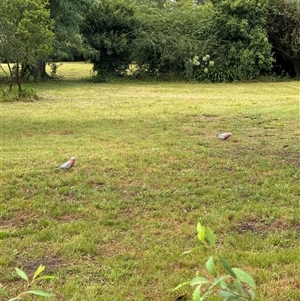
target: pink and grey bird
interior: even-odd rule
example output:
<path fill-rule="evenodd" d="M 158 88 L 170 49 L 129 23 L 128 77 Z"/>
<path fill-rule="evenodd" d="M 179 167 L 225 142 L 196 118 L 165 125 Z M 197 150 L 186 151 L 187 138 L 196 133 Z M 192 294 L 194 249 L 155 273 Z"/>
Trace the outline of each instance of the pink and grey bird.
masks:
<path fill-rule="evenodd" d="M 75 161 L 75 157 L 71 157 L 70 160 L 58 167 L 55 169 L 69 169 L 74 165 Z"/>
<path fill-rule="evenodd" d="M 222 140 L 226 140 L 231 137 L 232 134 L 230 133 L 222 133 L 218 135 L 218 138 Z"/>

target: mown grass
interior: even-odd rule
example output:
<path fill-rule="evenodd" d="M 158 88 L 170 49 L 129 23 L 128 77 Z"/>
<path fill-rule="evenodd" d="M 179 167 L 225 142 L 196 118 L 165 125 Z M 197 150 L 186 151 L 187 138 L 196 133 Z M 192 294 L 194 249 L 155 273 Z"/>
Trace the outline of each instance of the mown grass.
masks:
<path fill-rule="evenodd" d="M 85 64 L 65 63 L 59 70 L 64 80 L 32 84 L 40 96 L 39 101 L 1 103 L 1 229 L 0 281 L 13 295 L 22 285 L 12 271 L 17 266 L 30 273 L 41 263 L 46 265 L 46 272 L 57 277 L 52 283 L 41 285 L 44 289 L 55 293 L 55 297 L 47 300 L 154 300 L 173 300 L 190 290 L 170 291 L 181 282 L 192 278 L 197 271 L 205 274 L 204 263 L 213 251 L 208 249 L 182 256 L 183 251 L 193 248 L 197 244 L 196 225 L 198 221 L 214 229 L 218 238 L 218 251 L 234 266 L 238 266 L 254 276 L 257 283 L 257 300 L 264 301 L 300 300 L 299 253 L 300 223 L 299 158 L 299 82 L 267 83 L 199 84 L 177 83 L 124 83 L 96 84 L 79 79 L 89 76 L 90 66 Z M 69 171 L 58 171 L 54 169 L 72 156 L 77 156 L 76 165 Z M 217 140 L 216 135 L 224 131 L 231 131 L 234 135 L 227 141 Z"/>

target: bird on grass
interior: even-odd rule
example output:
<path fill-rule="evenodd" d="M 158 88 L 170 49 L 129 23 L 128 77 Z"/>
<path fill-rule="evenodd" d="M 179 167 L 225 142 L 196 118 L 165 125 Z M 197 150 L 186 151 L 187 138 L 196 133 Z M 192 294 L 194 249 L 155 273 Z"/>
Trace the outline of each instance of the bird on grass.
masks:
<path fill-rule="evenodd" d="M 75 157 L 71 157 L 69 161 L 65 162 L 65 163 L 58 167 L 55 168 L 57 169 L 69 169 L 74 165 L 75 161 Z"/>
<path fill-rule="evenodd" d="M 223 134 L 219 134 L 218 137 L 218 138 L 222 140 L 226 140 L 231 137 L 232 134 L 230 133 L 221 133 Z"/>

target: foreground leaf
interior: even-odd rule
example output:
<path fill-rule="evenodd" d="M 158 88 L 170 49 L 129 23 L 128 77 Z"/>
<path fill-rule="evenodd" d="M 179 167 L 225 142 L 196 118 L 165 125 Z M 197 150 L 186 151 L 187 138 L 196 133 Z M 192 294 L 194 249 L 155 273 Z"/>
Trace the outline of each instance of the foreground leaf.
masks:
<path fill-rule="evenodd" d="M 54 276 L 50 276 L 44 275 L 46 276 L 42 276 L 38 277 L 38 280 L 50 280 L 56 278 Z"/>
<path fill-rule="evenodd" d="M 173 291 L 177 290 L 183 287 L 190 285 L 191 282 L 189 280 L 188 282 L 184 282 L 180 284 L 171 290 Z"/>
<path fill-rule="evenodd" d="M 186 255 L 184 254 L 190 254 L 190 253 L 195 251 L 201 248 L 202 246 L 198 247 L 196 247 L 190 250 L 184 251 L 182 254 Z"/>
<path fill-rule="evenodd" d="M 205 237 L 205 233 L 206 233 L 204 225 L 203 227 L 199 221 L 197 224 L 197 228 L 198 238 L 200 241 L 204 243 Z"/>
<path fill-rule="evenodd" d="M 190 285 L 192 286 L 205 284 L 210 282 L 209 281 L 207 278 L 199 276 L 198 276 L 194 278 L 190 281 Z"/>
<path fill-rule="evenodd" d="M 27 293 L 36 295 L 45 297 L 49 297 L 53 295 L 51 294 L 43 291 L 35 290 L 29 290 L 31 291 L 27 291 Z"/>
<path fill-rule="evenodd" d="M 217 286 L 224 287 L 224 283 L 226 287 L 226 283 L 223 281 L 230 276 L 226 275 L 222 275 L 224 276 L 221 276 L 215 279 L 213 283 L 212 282 L 212 286 Z"/>
<path fill-rule="evenodd" d="M 193 293 L 193 301 L 199 301 L 200 299 L 200 292 L 201 286 L 197 286 Z"/>
<path fill-rule="evenodd" d="M 232 268 L 233 271 L 237 277 L 239 279 L 243 282 L 247 284 L 253 289 L 257 288 L 256 287 L 256 284 L 254 278 L 250 275 L 244 271 L 238 268 Z"/>
<path fill-rule="evenodd" d="M 234 278 L 236 278 L 236 276 L 228 262 L 227 262 L 223 256 L 220 256 L 220 259 L 223 266 L 226 271 Z"/>
<path fill-rule="evenodd" d="M 218 292 L 221 297 L 225 298 L 225 300 L 231 300 L 232 298 L 236 299 L 237 296 L 233 293 L 228 291 L 221 290 Z"/>
<path fill-rule="evenodd" d="M 214 247 L 216 246 L 216 237 L 213 231 L 210 227 L 207 227 L 206 230 L 206 236 L 210 244 Z"/>
<path fill-rule="evenodd" d="M 211 256 L 207 261 L 205 264 L 206 268 L 210 273 L 212 276 L 217 277 L 217 273 L 215 268 L 214 259 L 213 261 L 213 256 Z"/>
<path fill-rule="evenodd" d="M 233 285 L 235 289 L 239 294 L 243 296 L 247 296 L 247 295 L 244 290 L 243 286 L 240 280 L 241 279 L 236 279 L 234 283 L 233 284 Z"/>
<path fill-rule="evenodd" d="M 18 268 L 15 268 L 16 271 L 19 276 L 23 279 L 28 282 L 28 277 L 26 273 L 22 270 Z"/>
<path fill-rule="evenodd" d="M 255 299 L 255 295 L 254 291 L 250 290 L 249 291 L 249 295 L 251 299 L 249 300 L 253 301 Z"/>
<path fill-rule="evenodd" d="M 35 279 L 45 270 L 45 266 L 41 265 L 40 265 L 34 273 L 33 279 Z"/>

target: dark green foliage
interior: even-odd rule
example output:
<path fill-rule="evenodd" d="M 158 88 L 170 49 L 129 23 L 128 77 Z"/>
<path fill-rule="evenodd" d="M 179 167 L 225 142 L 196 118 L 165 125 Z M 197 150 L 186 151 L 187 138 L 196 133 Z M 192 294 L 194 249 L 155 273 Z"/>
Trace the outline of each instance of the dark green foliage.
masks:
<path fill-rule="evenodd" d="M 52 48 L 53 35 L 51 31 L 52 27 L 52 23 L 50 19 L 50 14 L 46 7 L 46 2 L 43 0 L 32 0 L 28 1 L 16 0 L 10 1 L 0 0 L 0 63 L 4 61 L 7 65 L 8 72 L 6 72 L 6 77 L 4 81 L 8 86 L 9 93 L 13 91 L 13 85 L 18 85 L 18 98 L 23 97 L 22 89 L 22 85 L 24 78 L 23 66 L 33 66 L 39 60 L 50 53 Z M 2 93 L 5 94 L 4 88 L 1 88 Z"/>
<path fill-rule="evenodd" d="M 245 2 L 238 0 L 221 0 L 213 1 L 214 5 L 208 3 L 201 5 L 191 5 L 190 1 L 183 1 L 167 6 L 163 9 L 140 9 L 138 16 L 142 23 L 136 42 L 134 60 L 138 66 L 138 71 L 145 75 L 165 77 L 169 79 L 174 79 L 186 77 L 193 80 L 227 81 L 252 79 L 263 73 L 270 71 L 273 61 L 271 50 L 271 46 L 268 41 L 266 29 L 266 20 L 268 9 L 268 2 L 264 0 L 253 0 Z M 206 70 L 205 64 L 195 65 L 191 64 L 195 56 L 202 57 L 209 54 L 215 64 Z"/>
<path fill-rule="evenodd" d="M 205 47 L 206 43 L 207 30 L 211 24 L 211 10 L 212 6 L 192 6 L 190 2 L 185 2 L 167 7 L 164 10 L 144 7 L 140 8 L 138 16 L 140 20 L 141 26 L 135 45 L 134 59 L 138 66 L 138 73 L 148 76 L 165 77 L 172 79 L 183 78 L 186 74 L 186 62 L 197 53 L 202 52 Z"/>
<path fill-rule="evenodd" d="M 73 59 L 81 56 L 84 51 L 84 47 L 81 35 L 80 34 L 80 26 L 85 14 L 91 5 L 93 0 L 49 0 L 49 7 L 51 14 L 51 18 L 55 21 L 54 32 L 55 36 L 54 43 L 54 49 L 51 55 L 50 59 L 56 61 L 73 60 Z"/>
<path fill-rule="evenodd" d="M 96 3 L 92 6 L 87 15 L 84 23 L 82 27 L 82 33 L 86 42 L 90 47 L 90 51 L 86 54 L 86 58 L 90 60 L 94 65 L 94 69 L 97 73 L 97 77 L 101 80 L 106 80 L 108 76 L 122 76 L 128 67 L 131 61 L 131 54 L 133 46 L 133 41 L 136 35 L 137 21 L 134 14 L 134 6 L 125 1 L 120 0 L 116 1 L 104 0 Z"/>
<path fill-rule="evenodd" d="M 269 40 L 272 45 L 276 60 L 275 71 L 280 74 L 287 73 L 292 76 L 296 76 L 300 74 L 300 0 L 270 0 L 270 7 L 267 27 Z"/>
<path fill-rule="evenodd" d="M 247 80 L 255 78 L 263 72 L 267 72 L 271 69 L 273 61 L 271 50 L 271 46 L 268 42 L 266 28 L 266 19 L 268 8 L 268 4 L 267 0 L 251 0 L 247 1 L 233 0 L 220 0 L 214 1 L 214 9 L 213 14 L 214 24 L 211 29 L 210 42 L 209 46 L 206 52 L 210 54 L 216 65 L 219 69 L 219 72 L 229 74 L 227 80 Z"/>
<path fill-rule="evenodd" d="M 78 58 L 82 52 L 85 58 L 93 63 L 97 81 L 105 81 L 112 77 L 128 75 L 126 71 L 129 66 L 133 66 L 131 74 L 137 77 L 151 77 L 175 80 L 182 79 L 218 82 L 238 80 L 251 80 L 261 75 L 268 74 L 274 69 L 274 63 L 282 65 L 284 70 L 292 75 L 299 75 L 300 57 L 299 51 L 300 47 L 299 36 L 300 2 L 296 0 L 224 0 L 198 1 L 193 3 L 189 0 L 175 1 L 149 1 L 137 0 L 130 2 L 122 0 L 106 0 L 96 1 L 92 6 L 90 0 L 81 0 L 70 3 L 66 0 L 56 6 L 54 0 L 49 3 L 53 7 L 51 11 L 56 21 L 56 30 L 58 47 L 55 53 L 59 57 L 63 58 L 65 53 L 66 57 L 76 49 Z M 70 20 L 63 18 L 64 12 L 69 10 L 76 12 L 74 19 Z M 202 57 L 210 55 L 211 65 L 202 61 Z M 195 57 L 201 58 L 198 65 L 192 64 Z M 77 33 L 80 25 L 83 39 Z M 69 23 L 72 30 L 66 30 Z M 61 33 L 61 40 L 66 42 L 58 42 Z M 88 14 L 84 13 L 89 6 Z M 72 36 L 73 42 L 67 38 Z M 275 52 L 275 60 L 272 53 Z"/>

